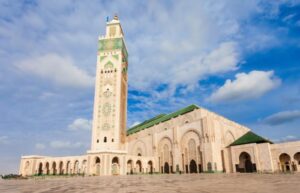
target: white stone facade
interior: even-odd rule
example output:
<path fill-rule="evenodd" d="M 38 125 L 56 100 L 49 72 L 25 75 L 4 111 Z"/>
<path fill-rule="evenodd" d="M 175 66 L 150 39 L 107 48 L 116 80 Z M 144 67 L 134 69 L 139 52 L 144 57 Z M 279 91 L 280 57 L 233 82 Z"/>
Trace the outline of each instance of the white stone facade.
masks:
<path fill-rule="evenodd" d="M 62 157 L 30 156 L 22 156 L 19 173 L 25 176 L 36 175 L 64 175 L 68 174 L 99 175 L 121 175 L 143 173 L 173 173 L 228 172 L 255 172 L 300 171 L 300 141 L 279 144 L 263 143 L 252 143 L 230 146 L 236 140 L 247 133 L 250 129 L 207 110 L 193 105 L 186 108 L 190 109 L 170 117 L 148 127 L 126 135 L 127 103 L 127 79 L 128 57 L 122 29 L 119 21 L 116 16 L 112 21 L 108 22 L 105 36 L 99 38 L 99 47 L 97 59 L 97 65 L 91 149 L 86 155 Z"/>

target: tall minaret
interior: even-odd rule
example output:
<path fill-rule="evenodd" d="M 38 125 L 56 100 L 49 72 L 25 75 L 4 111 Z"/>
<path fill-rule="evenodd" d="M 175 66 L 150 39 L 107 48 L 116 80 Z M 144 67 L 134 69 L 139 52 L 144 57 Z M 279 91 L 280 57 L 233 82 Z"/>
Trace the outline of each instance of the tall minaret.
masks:
<path fill-rule="evenodd" d="M 117 151 L 124 150 L 126 135 L 127 104 L 127 81 L 128 55 L 124 40 L 124 36 L 120 22 L 117 16 L 114 16 L 113 20 L 106 22 L 106 32 L 105 36 L 99 38 L 99 44 L 97 58 L 97 66 L 94 104 L 93 121 L 92 138 L 91 151 Z"/>

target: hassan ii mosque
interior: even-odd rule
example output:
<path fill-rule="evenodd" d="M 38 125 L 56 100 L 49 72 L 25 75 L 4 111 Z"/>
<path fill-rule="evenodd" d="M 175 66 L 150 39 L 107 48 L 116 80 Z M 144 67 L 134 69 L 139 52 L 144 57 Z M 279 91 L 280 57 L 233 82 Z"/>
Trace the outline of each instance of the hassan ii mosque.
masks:
<path fill-rule="evenodd" d="M 300 141 L 281 143 L 276 144 L 256 134 L 246 127 L 208 110 L 196 105 L 190 105 L 169 114 L 160 114 L 131 128 L 126 129 L 127 111 L 127 97 L 128 87 L 127 82 L 128 56 L 121 24 L 116 15 L 112 20 L 107 22 L 105 36 L 99 37 L 98 44 L 96 75 L 91 146 L 85 155 L 61 157 L 54 157 L 35 155 L 21 156 L 19 173 L 24 176 L 39 175 L 48 175 L 79 174 L 92 176 L 105 175 L 116 175 L 164 173 L 187 173 L 220 172 L 230 173 L 241 172 L 273 172 L 300 171 Z"/>

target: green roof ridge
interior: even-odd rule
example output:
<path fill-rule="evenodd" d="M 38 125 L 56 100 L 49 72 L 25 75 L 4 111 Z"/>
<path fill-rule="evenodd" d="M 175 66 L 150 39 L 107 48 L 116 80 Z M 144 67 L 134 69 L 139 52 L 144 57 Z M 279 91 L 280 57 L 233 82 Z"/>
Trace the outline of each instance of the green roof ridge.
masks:
<path fill-rule="evenodd" d="M 262 137 L 258 135 L 251 131 L 248 131 L 248 132 L 236 140 L 231 144 L 229 145 L 232 146 L 241 145 L 245 144 L 256 143 L 269 143 L 273 144 L 273 142 Z"/>
<path fill-rule="evenodd" d="M 128 129 L 127 132 L 127 133 L 131 132 L 129 133 L 133 132 L 134 133 L 137 128 L 141 127 L 147 123 L 151 122 L 166 115 L 167 114 L 160 114 L 156 116 L 143 122 L 136 125 Z"/>
<path fill-rule="evenodd" d="M 172 113 L 168 114 L 161 114 L 155 117 L 145 121 L 133 127 L 128 129 L 127 131 L 127 135 L 131 135 L 132 134 L 140 131 L 153 126 L 156 124 L 167 121 L 180 115 L 182 115 L 192 111 L 195 109 L 199 109 L 200 108 L 196 105 L 193 104 L 186 107 Z"/>

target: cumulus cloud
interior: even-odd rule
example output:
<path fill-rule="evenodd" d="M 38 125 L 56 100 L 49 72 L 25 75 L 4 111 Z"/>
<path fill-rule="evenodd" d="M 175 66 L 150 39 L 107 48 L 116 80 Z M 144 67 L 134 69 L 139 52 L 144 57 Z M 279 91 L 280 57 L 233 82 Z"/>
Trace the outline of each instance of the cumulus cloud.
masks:
<path fill-rule="evenodd" d="M 227 79 L 224 85 L 219 88 L 212 94 L 208 100 L 212 102 L 224 102 L 237 101 L 255 98 L 257 98 L 263 95 L 269 91 L 277 87 L 281 84 L 281 80 L 274 76 L 274 71 L 255 71 L 255 70 L 248 73 L 239 73 L 235 75 L 236 80 L 231 80 Z"/>
<path fill-rule="evenodd" d="M 81 69 L 76 66 L 71 58 L 66 56 L 66 57 L 55 54 L 47 54 L 42 56 L 26 59 L 18 62 L 16 65 L 19 69 L 23 71 L 40 77 L 51 81 L 61 86 L 72 87 L 80 87 L 78 88 L 86 87 L 90 87 L 94 85 L 94 78 Z"/>
<path fill-rule="evenodd" d="M 35 146 L 35 148 L 41 150 L 45 149 L 46 146 L 44 144 L 40 143 L 36 143 Z"/>
<path fill-rule="evenodd" d="M 50 142 L 50 147 L 51 147 L 55 149 L 69 149 L 83 147 L 84 145 L 84 144 L 79 142 L 73 143 L 72 143 L 69 141 L 60 141 L 57 140 Z"/>
<path fill-rule="evenodd" d="M 239 55 L 237 49 L 237 44 L 234 42 L 223 42 L 218 46 L 210 52 L 204 55 L 205 56 L 196 57 L 184 63 L 177 64 L 176 68 L 171 68 L 166 72 L 170 76 L 164 76 L 164 80 L 167 81 L 173 85 L 186 84 L 188 85 L 197 83 L 199 79 L 200 80 L 204 78 L 209 75 L 216 75 L 220 73 L 224 73 L 230 71 L 236 70 L 239 60 Z"/>
<path fill-rule="evenodd" d="M 92 126 L 92 120 L 82 119 L 84 118 L 77 118 L 79 119 L 75 119 L 72 123 L 68 125 L 68 129 L 71 130 L 75 131 L 84 130 L 91 130 Z"/>
<path fill-rule="evenodd" d="M 8 144 L 8 137 L 6 136 L 0 136 L 0 144 Z"/>
<path fill-rule="evenodd" d="M 265 123 L 271 125 L 278 125 L 294 121 L 296 120 L 300 120 L 300 111 L 298 110 L 293 110 L 291 111 L 284 111 L 273 114 L 267 117 L 262 121 Z"/>

